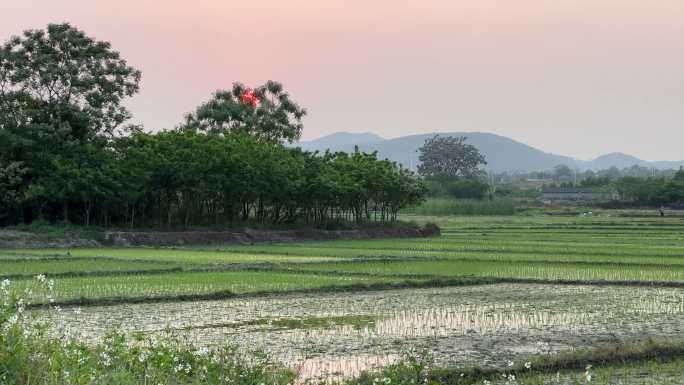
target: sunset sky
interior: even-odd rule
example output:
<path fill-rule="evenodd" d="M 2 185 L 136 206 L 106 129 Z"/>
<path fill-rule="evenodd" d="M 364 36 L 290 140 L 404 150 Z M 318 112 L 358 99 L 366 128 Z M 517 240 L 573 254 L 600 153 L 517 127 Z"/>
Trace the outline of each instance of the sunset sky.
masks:
<path fill-rule="evenodd" d="M 256 86 L 271 78 L 283 83 L 294 99 L 309 110 L 303 138 L 310 139 L 338 131 L 373 132 L 388 138 L 415 133 L 438 131 L 482 131 L 505 135 L 544 150 L 585 159 L 620 150 L 649 160 L 684 160 L 684 0 L 425 0 L 415 1 L 393 0 L 268 0 L 250 1 L 218 0 L 0 0 L 0 41 L 29 28 L 43 28 L 49 22 L 69 22 L 99 39 L 110 41 L 129 63 L 143 72 L 141 92 L 128 103 L 136 121 L 149 129 L 170 128 L 218 89 L 237 81 Z"/>

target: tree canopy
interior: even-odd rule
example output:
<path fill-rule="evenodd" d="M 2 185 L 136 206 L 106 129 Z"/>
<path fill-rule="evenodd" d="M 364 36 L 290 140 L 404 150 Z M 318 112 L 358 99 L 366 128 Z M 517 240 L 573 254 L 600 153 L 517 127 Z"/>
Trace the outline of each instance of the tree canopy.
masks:
<path fill-rule="evenodd" d="M 13 37 L 0 47 L 0 107 L 4 118 L 1 124 L 3 128 L 20 130 L 31 125 L 44 132 L 49 129 L 77 140 L 84 140 L 101 133 L 111 133 L 131 116 L 121 104 L 122 100 L 138 92 L 141 73 L 127 64 L 108 42 L 96 41 L 69 24 L 49 24 L 46 30 L 27 30 L 20 36 Z"/>
<path fill-rule="evenodd" d="M 5 43 L 0 49 L 0 226 L 40 219 L 106 226 L 185 228 L 196 226 L 222 226 L 243 223 L 303 223 L 322 225 L 342 221 L 395 221 L 399 209 L 419 202 L 425 194 L 425 185 L 412 172 L 394 163 L 357 150 L 352 153 L 311 153 L 284 146 L 300 138 L 305 110 L 293 101 L 280 83 L 272 81 L 250 90 L 240 83 L 233 84 L 232 89 L 218 91 L 211 100 L 201 105 L 175 129 L 153 133 L 132 125 L 120 130 L 130 115 L 121 102 L 138 91 L 141 73 L 128 65 L 108 43 L 95 40 L 68 24 L 51 24 L 44 30 L 29 30 Z"/>
<path fill-rule="evenodd" d="M 422 163 L 418 165 L 418 173 L 423 176 L 429 178 L 459 178 L 474 179 L 482 175 L 479 165 L 486 165 L 485 157 L 481 154 L 477 148 L 465 142 L 467 138 L 462 136 L 460 137 L 443 137 L 436 135 L 426 140 L 423 146 L 419 149 L 420 155 L 419 159 Z"/>
<path fill-rule="evenodd" d="M 269 81 L 265 84 L 252 90 L 259 104 L 245 103 L 242 99 L 247 87 L 240 83 L 234 83 L 231 90 L 220 90 L 215 93 L 211 100 L 199 106 L 196 111 L 187 115 L 182 130 L 195 130 L 219 134 L 240 133 L 248 134 L 270 142 L 286 141 L 292 143 L 300 138 L 303 128 L 301 121 L 307 112 L 293 101 L 280 83 L 273 81 Z"/>
<path fill-rule="evenodd" d="M 32 207 L 40 214 L 47 200 L 72 199 L 74 194 L 82 193 L 80 186 L 88 183 L 78 178 L 87 176 L 82 172 L 82 166 L 89 154 L 98 153 L 107 146 L 114 133 L 131 115 L 121 102 L 137 92 L 141 73 L 126 63 L 108 42 L 97 41 L 69 24 L 49 24 L 45 30 L 27 30 L 22 35 L 11 38 L 0 47 L 0 170 L 4 199 L 13 196 L 14 209 Z M 63 209 L 68 211 L 68 205 L 63 203 Z"/>

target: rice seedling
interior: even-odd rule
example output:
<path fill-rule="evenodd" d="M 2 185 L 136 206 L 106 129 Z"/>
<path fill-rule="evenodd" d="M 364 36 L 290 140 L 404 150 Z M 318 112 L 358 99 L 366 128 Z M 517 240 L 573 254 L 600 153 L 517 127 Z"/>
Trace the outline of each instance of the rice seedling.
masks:
<path fill-rule="evenodd" d="M 237 353 L 247 357 L 252 349 L 263 350 L 280 363 L 311 378 L 346 381 L 366 370 L 402 362 L 401 349 L 407 345 L 433 353 L 435 365 L 506 369 L 508 360 L 522 362 L 531 355 L 560 352 L 602 341 L 618 341 L 642 337 L 676 338 L 684 327 L 684 289 L 643 287 L 657 282 L 684 283 L 684 222 L 675 218 L 567 217 L 452 217 L 438 217 L 443 235 L 438 238 L 315 242 L 175 248 L 117 248 L 0 250 L 0 276 L 45 274 L 73 276 L 55 278 L 51 299 L 64 305 L 82 303 L 82 309 L 65 308 L 56 319 L 56 330 L 72 329 L 78 338 L 97 344 L 111 327 L 133 334 L 157 335 L 168 329 L 183 340 L 210 347 L 233 341 Z M 500 278 L 543 280 L 546 284 L 507 284 L 391 290 L 392 285 L 431 284 L 429 276 L 452 285 Z M 551 285 L 554 281 L 623 281 L 635 287 Z M 16 290 L 34 292 L 33 302 L 40 302 L 41 284 L 25 278 L 12 283 Z M 561 372 L 561 383 L 577 381 L 584 371 Z M 547 380 L 545 373 L 518 376 L 518 381 Z M 434 217 L 410 216 L 417 221 L 435 221 Z M 379 291 L 352 291 L 353 287 L 385 290 Z M 182 268 L 161 274 L 152 270 Z M 594 382 L 602 371 L 595 371 Z M 85 276 L 81 273 L 105 274 Z"/>
<path fill-rule="evenodd" d="M 467 276 L 551 280 L 576 281 L 684 281 L 684 268 L 676 266 L 640 265 L 636 266 L 624 265 L 609 265 L 593 264 L 512 262 L 504 261 L 499 262 L 485 261 L 445 261 L 404 261 L 394 262 L 390 261 L 354 263 L 350 262 L 326 263 L 310 263 L 296 267 L 304 266 L 306 270 L 317 271 L 365 273 L 379 275 L 431 276 L 456 277 Z"/>
<path fill-rule="evenodd" d="M 23 276 L 26 278 L 31 278 L 36 275 L 44 273 L 49 275 L 73 273 L 75 275 L 83 273 L 124 272 L 159 271 L 165 271 L 178 269 L 178 265 L 163 263 L 131 261 L 100 258 L 75 258 L 48 259 L 28 259 L 0 260 L 0 278 L 5 277 L 19 278 Z"/>
<path fill-rule="evenodd" d="M 172 248 L 75 248 L 73 249 L 20 249 L 11 251 L 12 255 L 25 257 L 50 256 L 95 257 L 106 257 L 127 260 L 158 262 L 170 262 L 182 264 L 199 264 L 212 265 L 238 263 L 248 264 L 253 263 L 278 262 L 302 262 L 316 260 L 322 261 L 335 259 L 331 257 L 318 257 L 314 255 L 291 255 L 245 252 L 239 253 L 211 250 L 176 249 Z"/>
<path fill-rule="evenodd" d="M 233 340 L 243 352 L 256 348 L 293 369 L 306 371 L 307 376 L 340 378 L 357 374 L 365 369 L 394 362 L 406 346 L 431 352 L 437 365 L 475 367 L 506 368 L 508 359 L 520 362 L 533 354 L 555 353 L 595 340 L 640 338 L 646 328 L 654 337 L 675 338 L 680 334 L 684 312 L 684 289 L 673 289 L 527 285 L 502 284 L 486 286 L 433 289 L 400 290 L 360 293 L 350 296 L 338 293 L 263 297 L 246 299 L 159 304 L 152 307 L 143 304 L 98 308 L 84 308 L 79 315 L 65 310 L 59 323 L 61 331 L 77 324 L 86 339 L 98 340 L 110 327 L 125 326 L 132 332 L 141 331 L 152 335 L 170 329 L 180 338 L 209 346 Z"/>
<path fill-rule="evenodd" d="M 114 276 L 84 277 L 63 278 L 58 280 L 54 292 L 54 300 L 60 302 L 82 299 L 93 300 L 118 299 L 124 301 L 128 298 L 137 301 L 148 299 L 179 296 L 191 297 L 217 293 L 225 293 L 240 294 L 260 292 L 273 292 L 361 284 L 392 282 L 398 279 L 375 277 L 362 277 L 317 275 L 251 271 L 230 271 L 226 272 L 183 272 L 164 274 L 149 274 Z M 33 281 L 17 281 L 16 286 L 22 290 L 33 289 L 37 284 Z"/>

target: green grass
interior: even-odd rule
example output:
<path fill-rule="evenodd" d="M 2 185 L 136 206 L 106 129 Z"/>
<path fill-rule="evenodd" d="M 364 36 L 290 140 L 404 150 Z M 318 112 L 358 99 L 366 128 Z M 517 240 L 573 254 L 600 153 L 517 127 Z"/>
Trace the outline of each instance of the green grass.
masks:
<path fill-rule="evenodd" d="M 55 302 L 65 302 L 81 299 L 97 302 L 97 300 L 128 299 L 136 300 L 162 298 L 178 296 L 200 296 L 222 292 L 229 292 L 233 294 L 241 294 L 309 289 L 328 287 L 394 282 L 399 280 L 380 277 L 360 277 L 301 274 L 293 274 L 265 271 L 241 271 L 237 272 L 184 272 L 164 274 L 143 274 L 139 275 L 84 277 L 63 278 L 55 280 L 54 295 Z M 13 284 L 21 291 L 30 288 L 41 294 L 40 286 L 36 280 L 29 281 L 18 281 Z"/>
<path fill-rule="evenodd" d="M 590 369 L 591 379 L 590 384 L 603 385 L 625 384 L 634 385 L 647 385 L 680 384 L 684 383 L 682 379 L 682 368 L 684 368 L 684 358 L 676 358 L 667 360 L 655 359 L 631 362 Z M 557 374 L 535 374 L 522 376 L 519 380 L 519 385 L 556 384 L 559 377 L 562 384 L 581 384 L 586 383 L 586 371 L 578 370 L 564 370 Z"/>
<path fill-rule="evenodd" d="M 515 215 L 515 206 L 514 202 L 507 200 L 483 200 L 461 199 L 433 198 L 429 198 L 420 205 L 410 208 L 404 210 L 403 213 L 408 214 L 431 216 L 465 215 L 472 216 L 490 216 L 511 215 Z"/>
<path fill-rule="evenodd" d="M 397 262 L 335 263 L 296 265 L 301 268 L 320 271 L 332 271 L 375 274 L 382 275 L 425 275 L 445 277 L 461 277 L 465 276 L 552 280 L 611 281 L 684 281 L 684 267 L 636 266 L 638 267 L 595 264 L 591 265 L 566 263 L 568 264 L 491 262 L 485 261 L 403 261 Z"/>
<path fill-rule="evenodd" d="M 603 385 L 626 384 L 658 385 L 663 384 L 684 384 L 682 376 L 684 365 L 682 354 L 684 347 L 681 340 L 645 339 L 647 340 L 629 340 L 618 343 L 600 344 L 594 347 L 586 347 L 553 355 L 541 355 L 530 357 L 526 364 L 520 361 L 505 369 L 484 370 L 480 368 L 438 369 L 430 376 L 439 383 L 446 383 L 457 385 L 481 384 L 488 380 L 490 384 L 515 384 L 524 385 L 599 384 Z M 516 378 L 512 382 L 510 375 Z"/>
<path fill-rule="evenodd" d="M 434 238 L 342 241 L 322 241 L 276 244 L 235 245 L 183 248 L 94 248 L 0 250 L 0 275 L 44 273 L 95 272 L 155 269 L 158 263 L 219 270 L 225 264 L 247 264 L 262 263 L 279 264 L 301 269 L 328 271 L 340 270 L 357 273 L 382 274 L 414 274 L 456 277 L 461 276 L 579 280 L 683 281 L 682 270 L 684 266 L 684 221 L 679 218 L 628 218 L 615 216 L 565 217 L 548 216 L 428 217 L 414 215 L 402 217 L 418 222 L 437 221 L 443 230 L 443 236 Z M 423 263 L 414 260 L 391 263 L 350 261 L 350 258 L 410 259 L 425 258 Z M 61 260 L 25 262 L 1 262 L 10 259 L 48 257 L 56 254 L 62 256 Z M 78 261 L 78 257 L 108 257 L 100 260 Z"/>
<path fill-rule="evenodd" d="M 684 264 L 684 249 L 677 247 L 622 245 L 618 248 L 611 248 L 599 243 L 577 245 L 570 242 L 557 242 L 544 244 L 532 241 L 473 239 L 455 240 L 451 239 L 419 240 L 406 240 L 358 241 L 358 243 L 340 242 L 329 244 L 276 245 L 254 246 L 247 248 L 227 248 L 232 254 L 245 252 L 275 254 L 291 256 L 332 257 L 344 258 L 379 257 L 434 257 L 456 259 L 494 260 L 509 261 L 572 261 L 581 262 L 680 265 Z M 288 262 L 286 259 L 279 262 Z"/>
<path fill-rule="evenodd" d="M 58 303 L 87 305 L 224 298 L 234 295 L 260 295 L 289 292 L 304 296 L 309 291 L 339 290 L 352 297 L 357 287 L 374 289 L 432 284 L 431 278 L 443 279 L 443 285 L 469 284 L 501 278 L 553 281 L 620 281 L 642 285 L 666 282 L 672 286 L 684 281 L 684 222 L 682 218 L 646 216 L 636 217 L 629 213 L 601 211 L 602 216 L 509 215 L 493 216 L 446 216 L 402 215 L 402 219 L 419 223 L 437 222 L 443 231 L 440 238 L 340 241 L 320 241 L 274 244 L 208 246 L 180 248 L 91 248 L 0 250 L 0 277 L 37 274 L 70 275 L 55 278 L 55 299 Z M 637 383 L 672 383 L 674 376 L 657 377 L 662 373 L 681 373 L 682 358 L 676 357 L 669 360 L 651 359 L 606 365 L 594 369 L 592 383 Z M 301 320 L 281 320 L 277 326 L 301 329 L 314 329 L 330 324 L 350 326 L 368 323 L 373 319 L 339 318 L 325 316 Z M 534 372 L 517 376 L 520 384 L 548 383 L 554 381 L 555 373 Z M 13 278 L 12 286 L 21 292 L 30 287 L 38 297 L 43 290 L 35 280 Z M 560 370 L 561 380 L 574 384 L 584 370 Z M 152 270 L 175 268 L 208 270 L 204 271 L 175 271 L 160 273 Z M 234 271 L 222 271 L 229 263 Z M 261 263 L 259 271 L 249 270 Z"/>
<path fill-rule="evenodd" d="M 158 270 L 169 270 L 179 267 L 173 264 L 165 263 L 122 261 L 110 259 L 88 259 L 68 258 L 66 259 L 41 260 L 40 259 L 7 261 L 0 260 L 0 277 L 23 275 L 30 277 L 39 274 L 91 273 L 114 272 L 126 272 Z"/>
<path fill-rule="evenodd" d="M 255 253 L 251 252 L 247 249 L 243 252 L 238 253 L 225 251 L 182 249 L 162 248 L 73 248 L 69 249 L 20 249 L 8 250 L 4 252 L 5 258 L 18 255 L 33 256 L 69 255 L 80 257 L 96 257 L 100 256 L 134 260 L 163 261 L 181 263 L 204 264 L 251 263 L 274 262 L 290 262 L 322 260 L 316 256 L 290 256 L 279 254 Z"/>

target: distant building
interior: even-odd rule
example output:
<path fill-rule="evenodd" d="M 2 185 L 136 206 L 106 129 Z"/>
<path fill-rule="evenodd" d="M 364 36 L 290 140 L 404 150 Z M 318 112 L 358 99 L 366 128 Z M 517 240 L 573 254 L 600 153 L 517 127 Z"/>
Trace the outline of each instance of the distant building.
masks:
<path fill-rule="evenodd" d="M 614 195 L 609 192 L 602 191 L 591 188 L 572 187 L 568 188 L 542 188 L 542 200 L 573 200 L 594 201 L 614 199 Z"/>

